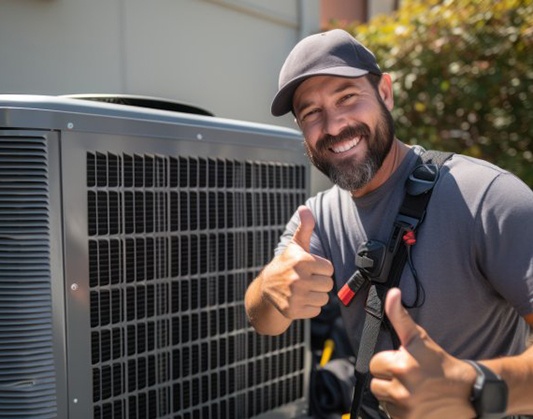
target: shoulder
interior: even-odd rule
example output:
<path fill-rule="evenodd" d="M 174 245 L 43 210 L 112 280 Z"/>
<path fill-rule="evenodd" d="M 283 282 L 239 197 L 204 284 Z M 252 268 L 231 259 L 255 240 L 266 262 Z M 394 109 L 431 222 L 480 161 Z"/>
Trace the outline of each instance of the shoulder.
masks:
<path fill-rule="evenodd" d="M 446 162 L 441 173 L 441 178 L 438 185 L 441 192 L 449 198 L 454 196 L 462 202 L 468 203 L 470 207 L 503 207 L 524 206 L 533 212 L 533 192 L 523 181 L 513 174 L 489 162 L 460 154 L 456 154 Z"/>
<path fill-rule="evenodd" d="M 454 168 L 458 173 L 469 172 L 476 171 L 474 172 L 484 173 L 488 176 L 497 176 L 503 173 L 510 173 L 494 164 L 484 160 L 461 154 L 454 154 L 446 163 L 445 165 L 451 168 Z"/>
<path fill-rule="evenodd" d="M 353 200 L 349 191 L 344 190 L 335 185 L 328 189 L 320 192 L 307 200 L 306 204 L 311 210 L 317 222 L 327 219 L 342 217 L 342 214 L 346 211 L 350 211 L 353 207 Z"/>
<path fill-rule="evenodd" d="M 483 189 L 488 189 L 502 185 L 508 186 L 512 189 L 527 189 L 531 192 L 527 185 L 520 179 L 512 173 L 493 164 L 487 161 L 459 154 L 456 154 L 446 162 L 443 173 L 443 179 L 449 182 L 453 181 L 459 186 L 466 191 Z"/>
<path fill-rule="evenodd" d="M 346 195 L 350 196 L 348 192 L 341 189 L 335 185 L 330 188 L 326 190 L 318 192 L 317 194 L 311 197 L 307 200 L 306 205 L 318 213 L 325 210 L 334 203 L 344 200 Z"/>

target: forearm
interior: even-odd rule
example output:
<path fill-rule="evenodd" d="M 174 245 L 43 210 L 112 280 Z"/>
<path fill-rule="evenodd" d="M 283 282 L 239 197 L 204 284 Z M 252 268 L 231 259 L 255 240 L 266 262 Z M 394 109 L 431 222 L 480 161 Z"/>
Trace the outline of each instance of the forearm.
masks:
<path fill-rule="evenodd" d="M 278 335 L 286 331 L 292 321 L 281 313 L 264 295 L 262 291 L 262 284 L 263 278 L 261 273 L 250 285 L 245 294 L 245 307 L 248 318 L 253 327 L 258 333 L 266 335 Z"/>
<path fill-rule="evenodd" d="M 516 356 L 483 361 L 481 362 L 504 379 L 508 386 L 509 391 L 508 408 L 508 414 L 533 414 L 533 398 L 531 397 L 533 389 L 533 346 L 530 346 L 523 354 Z"/>

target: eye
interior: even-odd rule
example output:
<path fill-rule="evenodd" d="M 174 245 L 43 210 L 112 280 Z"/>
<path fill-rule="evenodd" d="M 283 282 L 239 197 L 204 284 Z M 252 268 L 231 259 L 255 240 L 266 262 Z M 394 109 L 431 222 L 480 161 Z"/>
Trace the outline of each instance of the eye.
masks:
<path fill-rule="evenodd" d="M 320 112 L 320 109 L 318 108 L 313 108 L 307 111 L 306 111 L 301 115 L 300 119 L 303 123 L 303 121 L 307 122 L 315 120 L 318 116 Z"/>
<path fill-rule="evenodd" d="M 356 98 L 356 94 L 354 93 L 350 93 L 341 97 L 341 98 L 339 101 L 340 104 L 348 103 L 352 103 Z"/>

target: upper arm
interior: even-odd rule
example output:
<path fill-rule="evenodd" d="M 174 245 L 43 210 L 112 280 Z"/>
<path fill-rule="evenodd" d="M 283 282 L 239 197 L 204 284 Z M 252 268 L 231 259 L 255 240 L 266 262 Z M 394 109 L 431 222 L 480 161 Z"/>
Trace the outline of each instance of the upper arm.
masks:
<path fill-rule="evenodd" d="M 526 320 L 529 324 L 533 326 L 533 256 L 531 248 L 531 237 L 533 237 L 533 193 L 525 184 L 512 175 L 503 173 L 494 180 L 484 196 L 479 219 L 480 223 L 482 239 L 478 242 L 480 251 L 479 256 L 484 273 L 495 288 Z"/>

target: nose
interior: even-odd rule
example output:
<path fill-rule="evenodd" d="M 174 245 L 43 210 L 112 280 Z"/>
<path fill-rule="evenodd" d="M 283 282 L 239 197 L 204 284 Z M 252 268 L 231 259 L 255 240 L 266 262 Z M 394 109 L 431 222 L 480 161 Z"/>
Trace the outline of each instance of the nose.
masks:
<path fill-rule="evenodd" d="M 328 134 L 331 136 L 336 136 L 344 130 L 347 125 L 347 121 L 343 113 L 336 110 L 323 110 L 323 134 Z"/>

